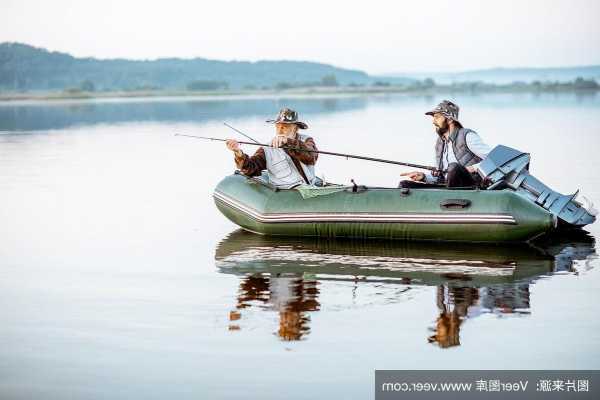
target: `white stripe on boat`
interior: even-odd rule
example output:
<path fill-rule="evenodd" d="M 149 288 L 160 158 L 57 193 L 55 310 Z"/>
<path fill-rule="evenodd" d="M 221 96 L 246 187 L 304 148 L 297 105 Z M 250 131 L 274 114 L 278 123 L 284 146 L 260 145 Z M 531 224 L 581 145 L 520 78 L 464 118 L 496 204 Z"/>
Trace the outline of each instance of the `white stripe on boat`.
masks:
<path fill-rule="evenodd" d="M 513 216 L 509 214 L 478 214 L 454 213 L 450 214 L 440 213 L 381 213 L 361 212 L 349 213 L 345 212 L 341 213 L 324 212 L 314 213 L 270 213 L 264 214 L 220 192 L 215 191 L 213 195 L 216 200 L 243 213 L 259 222 L 268 223 L 313 222 L 354 222 L 427 223 L 454 224 L 515 224 L 517 223 Z"/>

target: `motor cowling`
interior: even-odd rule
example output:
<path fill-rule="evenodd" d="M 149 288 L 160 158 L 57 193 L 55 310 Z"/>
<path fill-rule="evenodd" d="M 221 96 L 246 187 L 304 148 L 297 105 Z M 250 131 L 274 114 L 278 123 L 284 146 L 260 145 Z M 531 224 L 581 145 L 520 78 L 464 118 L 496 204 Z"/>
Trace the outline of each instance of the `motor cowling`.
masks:
<path fill-rule="evenodd" d="M 542 207 L 557 217 L 560 222 L 575 227 L 582 227 L 595 221 L 597 213 L 591 205 L 585 206 L 575 199 L 579 193 L 578 191 L 571 195 L 564 195 L 553 190 L 529 173 L 530 154 L 502 145 L 495 147 L 479 165 L 478 172 L 483 179 L 490 183 L 489 190 L 508 188 L 525 198 Z"/>

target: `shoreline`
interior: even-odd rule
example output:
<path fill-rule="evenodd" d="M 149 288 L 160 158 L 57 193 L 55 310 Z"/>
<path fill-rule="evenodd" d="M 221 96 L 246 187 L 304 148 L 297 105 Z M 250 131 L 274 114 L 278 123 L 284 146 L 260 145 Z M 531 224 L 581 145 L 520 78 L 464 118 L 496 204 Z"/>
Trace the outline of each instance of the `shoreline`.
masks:
<path fill-rule="evenodd" d="M 451 94 L 474 94 L 515 93 L 550 94 L 554 93 L 595 94 L 599 89 L 577 89 L 573 88 L 543 89 L 528 87 L 519 87 L 503 86 L 479 88 L 459 88 L 448 86 L 439 86 L 428 88 L 385 87 L 370 86 L 368 87 L 309 87 L 280 90 L 271 89 L 263 90 L 230 90 L 208 91 L 168 90 L 112 91 L 100 92 L 87 92 L 83 91 L 75 93 L 67 92 L 18 92 L 0 93 L 0 103 L 5 103 L 23 101 L 49 101 L 72 100 L 119 99 L 164 98 L 194 98 L 255 97 L 306 96 L 370 95 L 377 94 L 399 94 L 422 95 Z"/>

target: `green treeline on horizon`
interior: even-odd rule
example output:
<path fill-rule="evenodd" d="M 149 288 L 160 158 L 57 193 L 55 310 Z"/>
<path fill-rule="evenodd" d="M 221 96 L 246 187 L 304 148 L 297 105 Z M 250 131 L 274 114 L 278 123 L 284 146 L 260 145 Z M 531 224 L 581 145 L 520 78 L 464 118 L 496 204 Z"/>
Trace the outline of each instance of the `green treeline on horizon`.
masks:
<path fill-rule="evenodd" d="M 186 60 L 173 58 L 150 61 L 136 61 L 120 59 L 100 60 L 92 58 L 76 58 L 64 53 L 53 52 L 18 43 L 1 43 L 0 48 L 0 90 L 9 91 L 58 91 L 73 89 L 104 91 L 127 90 L 212 90 L 224 88 L 233 89 L 242 89 L 249 86 L 261 87 L 274 87 L 278 84 L 284 82 L 295 85 L 311 82 L 320 82 L 323 77 L 333 75 L 339 84 L 369 84 L 373 79 L 361 71 L 344 69 L 318 63 L 291 61 L 263 61 L 253 62 L 233 61 L 229 62 L 197 58 Z"/>
<path fill-rule="evenodd" d="M 593 79 L 579 76 L 568 82 L 549 81 L 513 82 L 509 84 L 497 84 L 478 81 L 454 82 L 450 84 L 438 84 L 431 77 L 420 80 L 407 77 L 371 76 L 362 71 L 339 68 L 321 63 L 293 61 L 262 61 L 254 62 L 209 60 L 200 58 L 186 60 L 173 58 L 160 59 L 151 61 L 139 61 L 120 59 L 101 60 L 93 58 L 76 58 L 65 53 L 53 52 L 19 43 L 0 43 L 0 92 L 63 92 L 73 94 L 85 92 L 140 91 L 181 91 L 200 92 L 204 91 L 281 90 L 318 87 L 331 88 L 374 88 L 412 91 L 442 89 L 466 91 L 521 90 L 548 91 L 575 90 L 598 90 L 600 85 Z"/>

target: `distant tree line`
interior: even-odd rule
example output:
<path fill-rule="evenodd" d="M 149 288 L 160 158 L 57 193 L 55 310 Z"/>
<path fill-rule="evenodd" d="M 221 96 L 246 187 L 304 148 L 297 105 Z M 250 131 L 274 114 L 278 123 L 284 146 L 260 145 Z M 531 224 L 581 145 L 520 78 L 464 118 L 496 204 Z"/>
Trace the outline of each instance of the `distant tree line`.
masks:
<path fill-rule="evenodd" d="M 251 85 L 258 87 L 274 87 L 280 82 L 288 82 L 295 86 L 305 82 L 320 82 L 328 86 L 343 85 L 352 82 L 367 84 L 372 79 L 362 71 L 339 68 L 325 64 L 310 62 L 288 61 L 263 61 L 255 62 L 210 60 L 201 58 L 189 59 L 168 58 L 148 61 L 117 59 L 101 60 L 90 58 L 76 58 L 64 53 L 53 52 L 19 43 L 0 43 L 0 90 L 9 91 L 69 90 L 98 91 L 137 90 L 150 87 L 166 90 L 215 90 L 227 88 L 235 90 Z M 83 82 L 90 81 L 93 86 Z"/>
<path fill-rule="evenodd" d="M 85 93 L 115 91 L 182 91 L 275 90 L 320 87 L 336 90 L 347 88 L 354 90 L 407 91 L 429 91 L 442 90 L 465 91 L 483 91 L 506 90 L 541 91 L 600 90 L 595 79 L 579 77 L 570 82 L 547 81 L 515 82 L 508 84 L 496 84 L 481 82 L 460 82 L 449 84 L 440 84 L 429 78 L 421 80 L 393 77 L 372 77 L 361 71 L 339 68 L 319 63 L 288 61 L 230 62 L 202 59 L 179 59 L 173 58 L 148 61 L 137 61 L 120 59 L 102 60 L 91 58 L 76 58 L 64 53 L 53 52 L 18 43 L 0 43 L 0 91 L 15 92 L 40 91 L 65 91 L 69 93 Z"/>
<path fill-rule="evenodd" d="M 192 91 L 207 91 L 224 89 L 225 90 L 229 88 L 228 82 L 222 81 L 200 80 L 196 80 L 187 84 L 186 89 Z"/>
<path fill-rule="evenodd" d="M 600 90 L 600 86 L 595 80 L 579 77 L 570 82 L 546 82 L 534 81 L 529 83 L 523 82 L 515 82 L 508 84 L 495 84 L 476 81 L 472 82 L 456 82 L 449 84 L 438 84 L 431 78 L 416 80 L 406 84 L 401 84 L 383 80 L 375 80 L 367 84 L 351 82 L 346 85 L 340 85 L 335 74 L 326 74 L 319 81 L 303 82 L 278 82 L 273 85 L 246 85 L 241 89 L 248 90 L 278 90 L 283 91 L 292 89 L 309 88 L 341 88 L 345 87 L 358 90 L 372 88 L 383 90 L 412 92 L 441 90 L 479 92 L 494 91 L 559 91 Z M 192 92 L 199 91 L 226 91 L 230 89 L 229 83 L 221 80 L 193 80 L 187 84 L 185 89 Z M 97 90 L 95 84 L 91 80 L 87 79 L 76 86 L 67 88 L 64 91 L 70 94 L 76 94 L 86 92 L 93 92 Z M 147 85 L 128 89 L 124 91 L 152 91 L 161 90 L 163 88 Z"/>

